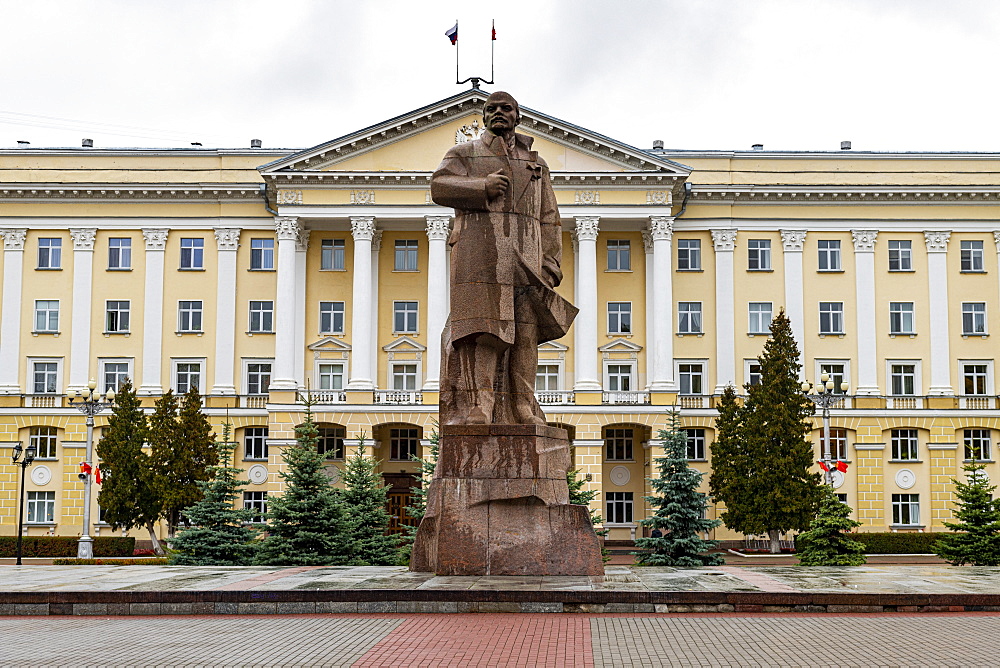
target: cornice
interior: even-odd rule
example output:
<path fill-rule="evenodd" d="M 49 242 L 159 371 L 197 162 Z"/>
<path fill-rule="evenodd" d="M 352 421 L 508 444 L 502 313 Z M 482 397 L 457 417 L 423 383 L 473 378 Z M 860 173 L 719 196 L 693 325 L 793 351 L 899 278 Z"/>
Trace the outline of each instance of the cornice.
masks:
<path fill-rule="evenodd" d="M 360 185 L 402 189 L 425 188 L 430 186 L 431 172 L 417 171 L 307 171 L 286 171 L 265 173 L 261 175 L 273 188 L 283 188 L 287 186 L 307 186 L 311 188 L 352 188 Z M 646 188 L 654 186 L 674 188 L 684 181 L 685 175 L 662 172 L 553 172 L 550 177 L 554 189 L 574 189 L 581 185 L 596 186 L 603 188 Z"/>
<path fill-rule="evenodd" d="M 726 203 L 759 204 L 785 203 L 808 204 L 852 203 L 857 202 L 880 204 L 918 203 L 923 204 L 960 202 L 977 203 L 994 203 L 1000 200 L 1000 186 L 874 186 L 830 185 L 800 186 L 778 185 L 773 186 L 751 185 L 694 185 L 691 196 L 691 203 Z"/>
<path fill-rule="evenodd" d="M 250 200 L 259 199 L 259 184 L 107 184 L 32 183 L 28 184 L 0 184 L 0 200 L 29 201 L 40 201 L 81 199 L 95 201 L 142 200 L 170 201 L 175 200 L 189 201 L 194 200 Z"/>

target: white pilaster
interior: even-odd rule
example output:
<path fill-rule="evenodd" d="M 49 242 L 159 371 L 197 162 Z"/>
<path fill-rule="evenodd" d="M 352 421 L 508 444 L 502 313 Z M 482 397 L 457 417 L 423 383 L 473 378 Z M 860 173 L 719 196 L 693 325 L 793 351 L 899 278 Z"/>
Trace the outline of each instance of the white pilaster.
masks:
<path fill-rule="evenodd" d="M 807 230 L 797 229 L 781 229 L 780 233 L 782 238 L 784 271 L 785 311 L 790 323 L 794 337 L 799 346 L 801 363 L 800 378 L 805 380 L 807 363 L 805 337 L 803 275 L 803 248 Z"/>
<path fill-rule="evenodd" d="M 91 322 L 91 310 L 93 291 L 93 262 L 96 228 L 70 228 L 69 232 L 73 242 L 74 254 L 70 338 L 70 354 L 68 391 L 81 390 L 86 387 L 90 378 Z"/>
<path fill-rule="evenodd" d="M 2 228 L 0 232 L 4 240 L 3 285 L 2 292 L 2 311 L 0 311 L 0 360 L 5 360 L 0 365 L 0 394 L 21 394 L 21 388 L 19 382 L 21 322 L 23 258 L 27 228 Z"/>
<path fill-rule="evenodd" d="M 574 353 L 575 361 L 575 391 L 598 391 L 602 389 L 597 360 L 598 334 L 597 274 L 596 243 L 599 231 L 599 216 L 577 216 L 575 234 L 577 245 L 578 266 L 576 278 L 577 288 L 577 306 L 579 313 L 575 321 Z"/>
<path fill-rule="evenodd" d="M 448 313 L 447 285 L 450 281 L 446 250 L 451 221 L 449 216 L 426 216 L 426 230 L 428 239 L 427 304 L 427 340 L 426 361 L 423 367 L 424 377 L 423 391 L 439 391 L 441 347 L 441 336 Z"/>
<path fill-rule="evenodd" d="M 737 387 L 736 379 L 737 375 L 735 353 L 735 320 L 737 316 L 735 309 L 734 294 L 734 252 L 737 230 L 733 229 L 711 229 L 715 255 L 716 277 L 716 374 L 717 380 L 714 394 L 721 394 L 727 386 Z"/>
<path fill-rule="evenodd" d="M 673 216 L 651 216 L 649 220 L 649 230 L 653 243 L 653 329 L 655 336 L 652 377 L 650 381 L 650 390 L 658 392 L 674 392 L 678 389 L 674 378 L 673 345 L 673 313 L 674 309 L 672 283 L 672 230 Z"/>
<path fill-rule="evenodd" d="M 237 395 L 238 378 L 234 367 L 235 363 L 237 266 L 237 251 L 239 246 L 240 228 L 230 228 L 218 227 L 214 229 L 217 245 L 217 261 L 218 269 L 216 302 L 217 306 L 217 316 L 215 328 L 214 382 L 210 392 L 215 395 Z"/>
<path fill-rule="evenodd" d="M 372 312 L 374 306 L 372 302 L 372 240 L 375 229 L 375 219 L 371 216 L 352 216 L 351 220 L 354 249 L 353 257 L 354 265 L 353 273 L 351 354 L 350 379 L 346 389 L 351 390 L 369 390 L 374 389 L 373 359 L 374 338 Z"/>
<path fill-rule="evenodd" d="M 856 285 L 858 357 L 857 383 L 855 393 L 859 395 L 879 395 L 878 370 L 875 289 L 875 246 L 878 230 L 852 230 L 855 254 L 856 274 Z"/>
<path fill-rule="evenodd" d="M 653 267 L 653 260 L 654 246 L 651 234 L 648 230 L 642 230 L 641 233 L 645 255 L 645 273 L 644 278 L 646 313 L 645 311 L 646 331 L 645 362 L 646 391 L 650 389 L 653 373 L 653 361 L 655 354 L 656 343 L 655 326 L 655 311 L 653 286 L 654 282 Z"/>
<path fill-rule="evenodd" d="M 145 240 L 144 262 L 145 266 L 143 318 L 142 374 L 138 394 L 148 396 L 162 395 L 162 346 L 163 318 L 177 318 L 176 313 L 164 313 L 163 297 L 165 249 L 169 230 L 164 228 L 142 228 L 142 233 Z"/>
<path fill-rule="evenodd" d="M 929 231 L 924 233 L 927 252 L 928 270 L 928 306 L 930 314 L 930 384 L 928 390 L 928 395 L 949 396 L 954 394 L 951 382 L 951 364 L 949 330 L 950 321 L 949 314 L 947 252 L 951 231 Z"/>
<path fill-rule="evenodd" d="M 306 332 L 305 328 L 306 312 L 306 305 L 307 255 L 309 243 L 310 230 L 300 228 L 296 241 L 296 271 L 295 294 L 296 303 L 295 316 L 293 376 L 299 389 L 305 389 L 305 366 Z"/>
<path fill-rule="evenodd" d="M 295 354 L 296 316 L 295 311 L 297 304 L 295 283 L 297 274 L 296 267 L 297 252 L 296 245 L 301 227 L 297 217 L 278 216 L 274 218 L 277 240 L 277 256 L 276 301 L 274 315 L 274 330 L 275 358 L 269 391 L 286 391 L 298 389 L 295 372 Z"/>

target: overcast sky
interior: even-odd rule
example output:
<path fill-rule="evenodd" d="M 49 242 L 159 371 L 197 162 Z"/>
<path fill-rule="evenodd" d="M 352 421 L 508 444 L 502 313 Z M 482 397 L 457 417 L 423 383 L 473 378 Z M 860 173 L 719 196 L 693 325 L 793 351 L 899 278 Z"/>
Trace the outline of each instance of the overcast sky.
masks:
<path fill-rule="evenodd" d="M 496 19 L 495 84 L 484 89 L 511 91 L 524 105 L 645 149 L 661 138 L 667 147 L 686 149 L 747 149 L 756 142 L 768 149 L 836 150 L 847 139 L 859 150 L 951 150 L 1000 151 L 998 61 L 1000 46 L 1000 2 L 989 0 L 699 0 L 623 1 L 565 0 L 495 3 L 463 1 L 177 0 L 88 1 L 0 0 L 0 148 L 28 139 L 33 147 L 79 146 L 82 137 L 94 138 L 97 146 L 249 146 L 250 138 L 262 138 L 265 147 L 306 148 L 455 94 L 470 85 L 455 86 L 455 53 L 444 32 L 459 19 L 461 76 L 489 75 L 490 19 Z"/>

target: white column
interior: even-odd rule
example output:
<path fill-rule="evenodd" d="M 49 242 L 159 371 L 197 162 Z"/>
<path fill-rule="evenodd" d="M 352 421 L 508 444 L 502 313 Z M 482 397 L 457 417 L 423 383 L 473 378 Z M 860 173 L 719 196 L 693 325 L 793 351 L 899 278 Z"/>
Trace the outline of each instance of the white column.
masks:
<path fill-rule="evenodd" d="M 947 249 L 951 231 L 930 231 L 924 233 L 927 251 L 928 273 L 928 305 L 930 316 L 930 384 L 928 390 L 928 395 L 949 396 L 954 394 L 951 382 L 951 364 L 949 330 L 950 319 L 949 315 Z"/>
<path fill-rule="evenodd" d="M 733 229 L 711 229 L 715 255 L 716 277 L 716 374 L 717 380 L 714 394 L 721 394 L 727 386 L 738 387 L 736 380 L 737 374 L 735 352 L 736 320 L 738 316 L 735 309 L 734 290 L 734 252 L 737 230 Z M 744 311 L 743 318 L 748 317 Z"/>
<path fill-rule="evenodd" d="M 86 387 L 90 378 L 91 332 L 91 314 L 93 291 L 93 262 L 96 228 L 70 228 L 69 232 L 73 242 L 74 251 L 73 260 L 73 278 L 70 335 L 70 354 L 68 391 L 81 390 Z"/>
<path fill-rule="evenodd" d="M 372 344 L 370 348 L 370 362 L 371 376 L 374 388 L 378 388 L 378 380 L 377 375 L 379 347 L 378 343 L 379 329 L 379 260 L 382 236 L 382 230 L 376 228 L 373 232 L 371 244 L 371 330 Z"/>
<path fill-rule="evenodd" d="M 807 361 L 805 339 L 803 275 L 803 247 L 806 236 L 808 230 L 794 229 L 782 229 L 780 232 L 783 244 L 785 308 L 786 315 L 789 319 L 793 334 L 800 351 L 802 365 L 799 378 L 804 379 L 809 375 L 806 368 Z"/>
<path fill-rule="evenodd" d="M 145 240 L 145 252 L 144 256 L 145 272 L 143 316 L 142 375 L 138 395 L 154 396 L 162 394 L 163 390 L 161 375 L 162 369 L 162 339 L 164 318 L 172 318 L 176 321 L 176 311 L 164 313 L 163 297 L 165 248 L 169 230 L 162 228 L 142 228 L 142 233 Z"/>
<path fill-rule="evenodd" d="M 597 274 L 596 243 L 599 231 L 599 216 L 580 216 L 575 218 L 578 263 L 576 279 L 577 287 L 577 306 L 579 313 L 575 321 L 574 353 L 575 361 L 575 380 L 574 391 L 598 391 L 602 389 L 597 360 L 598 334 Z"/>
<path fill-rule="evenodd" d="M 307 258 L 310 230 L 300 228 L 296 241 L 296 248 L 295 297 L 296 301 L 295 312 L 295 325 L 293 349 L 294 353 L 294 369 L 293 376 L 299 389 L 305 389 L 305 361 L 306 339 L 305 323 L 306 317 L 306 280 Z"/>
<path fill-rule="evenodd" d="M 875 297 L 875 246 L 878 230 L 852 230 L 855 254 L 856 301 L 857 305 L 857 342 L 858 360 L 856 395 L 878 395 L 877 334 L 877 321 Z"/>
<path fill-rule="evenodd" d="M 274 218 L 277 240 L 277 260 L 276 301 L 274 314 L 275 348 L 275 358 L 269 391 L 295 391 L 298 387 L 295 374 L 295 354 L 294 350 L 296 329 L 295 325 L 296 293 L 296 245 L 300 228 L 298 218 L 278 216 Z"/>
<path fill-rule="evenodd" d="M 217 261 L 218 269 L 216 302 L 217 314 L 215 329 L 214 382 L 210 393 L 216 395 L 236 395 L 237 389 L 237 372 L 234 368 L 235 362 L 236 322 L 237 251 L 239 246 L 240 228 L 228 228 L 218 227 L 214 229 L 217 245 Z"/>
<path fill-rule="evenodd" d="M 2 228 L 0 232 L 4 240 L 3 285 L 2 292 L 2 311 L 0 311 L 0 360 L 5 360 L 0 366 L 0 394 L 20 394 L 22 390 L 19 381 L 21 323 L 23 257 L 27 228 Z"/>
<path fill-rule="evenodd" d="M 645 310 L 646 332 L 645 359 L 645 372 L 646 382 L 645 389 L 649 391 L 653 375 L 653 362 L 656 347 L 655 320 L 653 259 L 654 246 L 651 234 L 648 230 L 642 230 L 641 234 L 645 253 L 645 272 L 644 279 L 646 311 Z"/>
<path fill-rule="evenodd" d="M 346 389 L 351 390 L 374 390 L 373 369 L 373 358 L 374 338 L 372 314 L 372 240 L 375 229 L 375 219 L 371 216 L 351 216 L 351 222 L 354 241 L 353 270 L 351 357 L 350 379 Z"/>
<path fill-rule="evenodd" d="M 449 310 L 447 287 L 450 281 L 446 250 L 450 227 L 450 216 L 426 216 L 426 230 L 428 238 L 427 305 L 427 348 L 424 366 L 424 379 L 423 391 L 439 391 L 439 385 L 441 350 L 441 335 Z"/>
<path fill-rule="evenodd" d="M 673 216 L 651 216 L 649 220 L 649 230 L 653 243 L 653 328 L 656 338 L 654 346 L 653 367 L 649 390 L 657 392 L 677 392 L 677 387 L 674 376 L 673 347 L 673 313 L 674 309 L 672 283 L 672 230 Z"/>

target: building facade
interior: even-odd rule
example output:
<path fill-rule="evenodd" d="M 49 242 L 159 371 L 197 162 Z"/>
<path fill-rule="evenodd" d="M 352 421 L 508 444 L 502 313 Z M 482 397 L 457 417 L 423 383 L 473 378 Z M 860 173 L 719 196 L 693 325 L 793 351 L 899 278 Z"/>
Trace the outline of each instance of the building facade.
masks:
<path fill-rule="evenodd" d="M 18 470 L 8 456 L 16 442 L 39 446 L 26 488 L 27 534 L 77 535 L 82 530 L 85 418 L 66 399 L 94 378 L 103 390 L 131 377 L 148 407 L 165 391 L 199 387 L 218 434 L 226 418 L 233 424 L 247 478 L 246 505 L 261 509 L 281 490 L 281 456 L 303 414 L 299 393 L 311 392 L 332 477 L 358 446 L 381 460 L 393 514 L 401 518 L 416 467 L 436 423 L 441 331 L 448 310 L 448 238 L 454 213 L 429 201 L 429 177 L 448 147 L 482 133 L 480 110 L 486 94 L 475 89 L 309 149 L 0 149 L 0 232 L 4 240 L 0 302 L 0 534 L 16 532 Z M 789 315 L 802 355 L 804 380 L 827 374 L 851 387 L 832 412 L 831 446 L 850 466 L 834 483 L 866 530 L 940 531 L 953 510 L 953 484 L 967 458 L 983 459 L 992 478 L 1000 422 L 991 332 L 1000 332 L 1000 154 L 641 150 L 533 110 L 524 109 L 521 129 L 549 164 L 563 221 L 563 293 L 581 312 L 566 338 L 540 346 L 537 391 L 550 422 L 569 429 L 575 460 L 614 539 L 630 539 L 649 510 L 644 500 L 670 406 L 679 406 L 694 466 L 709 470 L 716 397 L 728 385 L 752 384 L 770 320 L 782 308 Z M 821 423 L 816 418 L 814 440 L 820 458 Z M 109 413 L 97 416 L 98 438 Z M 716 538 L 737 537 L 720 527 Z"/>

